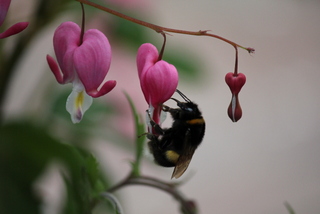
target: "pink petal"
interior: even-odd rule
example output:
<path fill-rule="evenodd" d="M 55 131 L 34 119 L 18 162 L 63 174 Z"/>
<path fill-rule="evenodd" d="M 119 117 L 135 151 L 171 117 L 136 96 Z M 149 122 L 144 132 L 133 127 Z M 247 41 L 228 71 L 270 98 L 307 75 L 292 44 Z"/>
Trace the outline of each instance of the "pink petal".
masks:
<path fill-rule="evenodd" d="M 148 93 L 147 102 L 155 107 L 160 104 L 164 103 L 166 101 L 171 98 L 177 87 L 178 83 L 178 72 L 174 66 L 162 60 L 161 60 L 147 70 L 143 79 L 141 82 L 144 86 Z"/>
<path fill-rule="evenodd" d="M 99 91 L 92 91 L 87 94 L 90 95 L 92 97 L 96 98 L 104 95 L 110 92 L 116 85 L 116 81 L 115 80 L 112 80 L 108 81 L 104 84 L 103 85 Z"/>
<path fill-rule="evenodd" d="M 55 53 L 59 64 L 63 74 L 63 83 L 67 83 L 73 81 L 75 75 L 74 70 L 73 60 L 73 56 L 75 49 L 79 46 L 80 40 L 80 35 L 81 31 L 80 27 L 76 24 L 72 22 L 64 22 L 55 30 L 53 41 Z"/>
<path fill-rule="evenodd" d="M 1 0 L 0 3 L 0 26 L 2 25 L 4 21 L 8 10 L 11 2 L 11 0 Z"/>
<path fill-rule="evenodd" d="M 27 28 L 27 27 L 29 23 L 27 22 L 20 22 L 18 23 L 17 23 L 12 26 L 4 32 L 2 33 L 0 33 L 0 39 L 6 38 L 10 36 L 14 35 L 21 32 L 22 31 L 26 28 Z"/>
<path fill-rule="evenodd" d="M 239 73 L 236 75 L 234 75 L 234 73 L 229 72 L 231 73 L 227 73 L 225 77 L 225 80 L 230 89 L 232 93 L 233 94 L 237 95 L 238 94 L 245 83 L 246 82 L 246 78 L 244 74 L 240 73 Z"/>
<path fill-rule="evenodd" d="M 57 63 L 54 59 L 54 58 L 49 55 L 46 56 L 46 57 L 48 64 L 56 79 L 60 84 L 63 84 L 63 77 L 60 71 L 59 67 Z"/>
<path fill-rule="evenodd" d="M 149 92 L 146 88 L 146 85 L 144 81 L 143 80 L 145 74 L 147 70 L 157 62 L 159 56 L 158 51 L 156 48 L 156 47 L 149 43 L 144 43 L 146 44 L 142 44 L 138 50 L 137 56 L 136 60 L 137 64 L 138 73 L 140 81 L 141 88 L 145 97 L 145 98 L 148 103 L 149 96 L 150 98 Z"/>
<path fill-rule="evenodd" d="M 138 48 L 137 59 L 136 57 L 138 72 L 139 78 L 145 74 L 145 71 L 155 64 L 157 61 L 159 56 L 158 51 L 155 46 L 149 43 L 144 43 L 146 44 L 141 45 L 139 49 Z"/>
<path fill-rule="evenodd" d="M 111 59 L 111 47 L 108 40 L 104 34 L 99 31 L 95 29 L 90 29 L 84 34 L 83 43 L 75 50 L 73 58 L 75 68 L 79 77 L 85 88 L 87 93 L 96 96 L 101 96 L 104 92 L 102 91 L 96 94 L 98 88 L 101 84 L 107 74 L 110 67 Z M 115 83 L 110 82 L 105 86 L 104 91 L 110 91 L 114 87 Z"/>
<path fill-rule="evenodd" d="M 142 90 L 146 100 L 149 105 L 149 109 L 153 109 L 150 113 L 154 121 L 158 124 L 160 123 L 160 115 L 162 111 L 161 104 L 170 99 L 175 91 L 178 84 L 178 72 L 174 66 L 162 60 L 158 61 L 159 56 L 156 47 L 151 44 L 145 43 L 139 48 L 136 61 L 137 61 L 137 66 L 140 83 Z"/>
<path fill-rule="evenodd" d="M 177 86 L 178 82 L 178 74 L 176 68 L 172 65 L 164 61 L 158 61 L 159 56 L 156 47 L 149 43 L 144 43 L 146 44 L 141 45 L 138 51 L 137 58 L 137 63 L 138 73 L 140 80 L 141 87 L 144 94 L 146 100 L 149 104 L 154 103 L 151 105 L 157 105 L 164 102 L 170 98 L 174 92 Z M 146 74 L 148 76 L 146 79 Z"/>
<path fill-rule="evenodd" d="M 239 100 L 238 95 L 232 95 L 232 98 L 227 111 L 229 117 L 233 122 L 237 122 L 242 116 L 242 111 Z"/>

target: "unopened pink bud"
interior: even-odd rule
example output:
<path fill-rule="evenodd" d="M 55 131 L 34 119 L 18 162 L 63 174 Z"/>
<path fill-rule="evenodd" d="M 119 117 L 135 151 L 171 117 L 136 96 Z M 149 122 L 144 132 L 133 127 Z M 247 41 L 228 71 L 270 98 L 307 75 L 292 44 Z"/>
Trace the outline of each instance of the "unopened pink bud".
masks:
<path fill-rule="evenodd" d="M 241 89 L 245 83 L 246 82 L 246 78 L 244 74 L 240 73 L 236 74 L 230 72 L 226 74 L 225 79 L 226 82 L 229 87 L 232 94 L 232 98 L 227 112 L 229 117 L 233 122 L 237 122 L 242 116 L 242 111 L 239 100 L 238 95 Z"/>
<path fill-rule="evenodd" d="M 230 89 L 233 95 L 234 94 L 238 94 L 245 83 L 246 82 L 246 78 L 244 74 L 240 73 L 236 74 L 229 72 L 231 73 L 227 73 L 225 77 L 225 80 Z"/>
<path fill-rule="evenodd" d="M 232 98 L 227 112 L 229 117 L 233 122 L 237 122 L 242 116 L 242 111 L 239 101 L 238 95 L 232 95 Z"/>

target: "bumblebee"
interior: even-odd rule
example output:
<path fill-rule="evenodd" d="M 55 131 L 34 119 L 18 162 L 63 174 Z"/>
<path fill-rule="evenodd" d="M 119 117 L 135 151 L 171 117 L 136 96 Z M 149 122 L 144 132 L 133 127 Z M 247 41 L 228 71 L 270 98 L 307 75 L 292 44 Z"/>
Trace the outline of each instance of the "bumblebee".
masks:
<path fill-rule="evenodd" d="M 199 112 L 198 106 L 177 89 L 176 92 L 183 98 L 185 102 L 181 102 L 174 98 L 170 98 L 177 103 L 178 108 L 171 108 L 165 105 L 162 105 L 162 110 L 171 114 L 173 121 L 172 127 L 163 129 L 151 119 L 150 113 L 149 116 L 151 125 L 154 130 L 154 134 L 148 132 L 147 136 L 149 140 L 148 145 L 150 151 L 153 155 L 156 163 L 165 167 L 175 167 L 171 178 L 179 178 L 187 169 L 195 151 L 202 141 L 205 131 L 205 122 L 200 111 Z"/>

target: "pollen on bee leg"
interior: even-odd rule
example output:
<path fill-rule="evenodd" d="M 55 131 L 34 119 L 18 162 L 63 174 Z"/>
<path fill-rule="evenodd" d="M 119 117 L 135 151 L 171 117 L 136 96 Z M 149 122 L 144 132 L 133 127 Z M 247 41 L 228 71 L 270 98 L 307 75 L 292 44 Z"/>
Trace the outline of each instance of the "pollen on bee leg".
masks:
<path fill-rule="evenodd" d="M 91 105 L 93 100 L 90 96 L 86 94 L 84 90 L 79 91 L 75 90 L 73 90 L 71 94 L 69 96 L 67 100 L 66 107 L 67 111 L 70 113 L 71 117 L 73 123 L 78 123 L 81 121 L 84 114 L 88 109 Z"/>

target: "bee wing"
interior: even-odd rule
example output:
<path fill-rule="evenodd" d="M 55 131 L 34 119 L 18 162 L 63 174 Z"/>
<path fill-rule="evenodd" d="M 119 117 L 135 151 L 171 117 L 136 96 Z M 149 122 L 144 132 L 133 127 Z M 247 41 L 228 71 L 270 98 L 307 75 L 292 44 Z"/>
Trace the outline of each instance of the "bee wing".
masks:
<path fill-rule="evenodd" d="M 192 148 L 190 147 L 186 149 L 184 154 L 180 155 L 180 157 L 178 159 L 172 175 L 171 179 L 173 178 L 177 178 L 176 179 L 182 176 L 187 169 L 190 163 L 195 150 L 195 148 Z"/>

